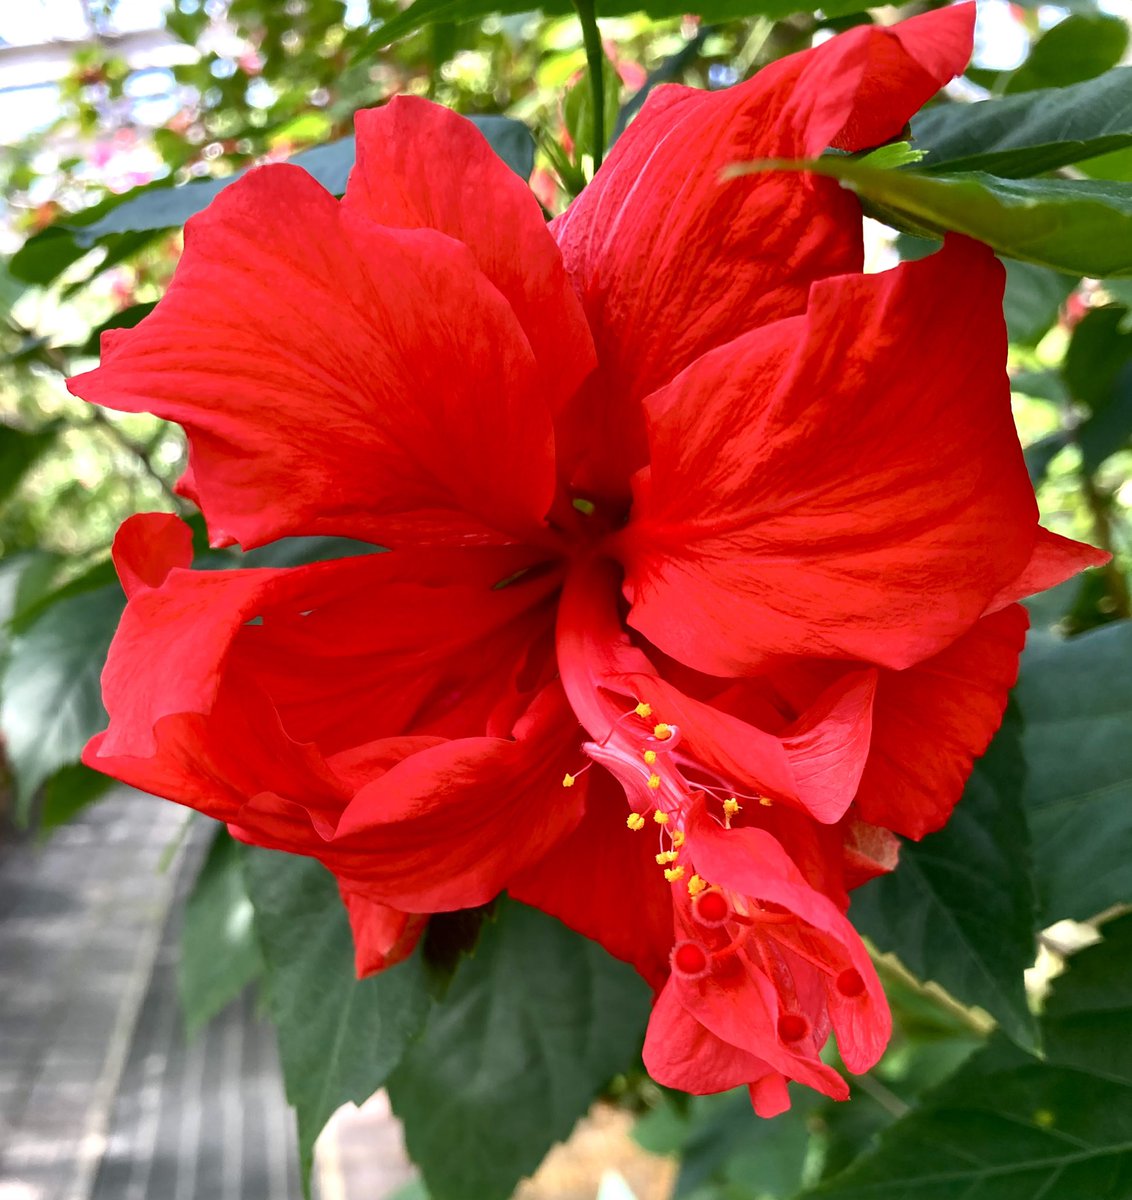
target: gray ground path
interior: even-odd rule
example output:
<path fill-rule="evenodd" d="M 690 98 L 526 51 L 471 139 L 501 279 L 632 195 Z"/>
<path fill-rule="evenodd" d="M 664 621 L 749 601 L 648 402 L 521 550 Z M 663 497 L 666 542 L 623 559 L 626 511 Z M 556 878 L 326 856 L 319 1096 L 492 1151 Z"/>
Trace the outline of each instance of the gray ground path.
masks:
<path fill-rule="evenodd" d="M 292 1117 L 285 1103 L 272 1031 L 256 1014 L 254 996 L 245 996 L 191 1042 L 185 1040 L 176 992 L 175 970 L 182 905 L 204 845 L 195 833 L 180 839 L 186 813 L 176 806 L 120 788 L 42 846 L 0 848 L 0 1200 L 300 1200 Z M 398 1129 L 379 1099 L 361 1113 L 342 1113 L 320 1148 L 316 1194 L 322 1200 L 382 1200 L 409 1175 Z"/>

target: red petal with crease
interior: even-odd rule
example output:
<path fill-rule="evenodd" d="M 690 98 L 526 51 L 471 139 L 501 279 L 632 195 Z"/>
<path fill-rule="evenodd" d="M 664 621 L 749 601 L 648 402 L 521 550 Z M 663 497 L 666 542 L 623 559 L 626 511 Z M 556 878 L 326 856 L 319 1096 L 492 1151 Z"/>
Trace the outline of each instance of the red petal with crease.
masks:
<path fill-rule="evenodd" d="M 1032 554 L 1022 573 L 988 603 L 986 612 L 993 613 L 1019 600 L 1058 585 L 1087 568 L 1103 566 L 1113 557 L 1110 553 L 1039 527 L 1037 540 Z"/>
<path fill-rule="evenodd" d="M 685 1009 L 678 996 L 676 982 L 670 980 L 659 996 L 652 1012 L 646 1036 L 643 1055 L 644 1065 L 653 1079 L 662 1085 L 697 1095 L 709 1094 L 748 1084 L 773 1071 L 764 1061 L 716 1036 L 701 1024 Z"/>
<path fill-rule="evenodd" d="M 891 1033 L 891 1017 L 882 989 L 866 949 L 849 921 L 829 899 L 809 886 L 775 838 L 763 831 L 748 826 L 723 831 L 701 806 L 694 810 L 687 827 L 687 847 L 697 869 L 704 877 L 745 895 L 780 905 L 829 938 L 844 956 L 843 963 L 859 972 L 864 990 L 850 1003 L 830 998 L 830 1013 L 838 1039 L 839 1052 L 849 1069 L 857 1074 L 873 1065 L 884 1051 Z M 708 999 L 716 1002 L 706 1011 L 705 1022 L 722 1036 L 729 1037 L 722 1027 L 710 1026 L 710 1019 L 735 1020 L 725 1002 L 708 993 Z M 766 1058 L 794 1079 L 826 1090 L 798 1070 L 779 1064 L 767 1050 Z"/>
<path fill-rule="evenodd" d="M 580 292 L 597 341 L 600 374 L 579 398 L 564 453 L 576 486 L 605 494 L 624 496 L 624 473 L 645 461 L 645 441 L 638 400 L 667 382 L 702 353 L 766 322 L 803 311 L 811 281 L 861 267 L 860 205 L 832 181 L 767 174 L 720 182 L 723 169 L 739 161 L 817 156 L 831 144 L 857 150 L 897 135 L 910 117 L 935 91 L 965 67 L 970 53 L 975 6 L 963 5 L 920 16 L 890 29 L 861 26 L 815 49 L 774 62 L 745 84 L 713 94 L 672 85 L 656 89 L 589 186 L 552 227 Z"/>
<path fill-rule="evenodd" d="M 1015 682 L 1029 618 L 1024 607 L 1014 605 L 979 621 L 971 631 L 942 653 L 903 672 L 882 671 L 875 701 L 873 742 L 856 802 L 863 820 L 916 839 L 943 827 L 960 798 L 974 760 L 984 752 L 1000 725 L 1010 689 Z"/>
<path fill-rule="evenodd" d="M 727 676 L 758 670 L 769 655 L 794 654 L 849 658 L 901 669 L 937 653 L 971 627 L 997 593 L 1025 569 L 1037 537 L 1037 511 L 1013 421 L 1005 372 L 1005 329 L 1001 314 L 1002 269 L 987 248 L 951 237 L 937 254 L 878 275 L 843 277 L 814 285 L 808 315 L 759 330 L 702 358 L 670 386 L 649 399 L 652 469 L 637 476 L 634 518 L 621 537 L 631 624 L 670 655 L 704 672 Z"/>
<path fill-rule="evenodd" d="M 582 820 L 583 798 L 560 784 L 567 769 L 577 762 L 579 731 L 558 684 L 546 688 L 516 729 L 514 738 L 462 738 L 414 753 L 359 791 L 345 810 L 327 847 L 318 854 L 345 886 L 372 899 L 414 912 L 436 912 L 475 906 L 495 897 L 516 873 L 541 858 Z"/>
<path fill-rule="evenodd" d="M 447 235 L 426 229 L 389 229 L 344 208 L 301 168 L 279 165 L 258 168 L 231 185 L 187 226 L 185 251 L 166 296 L 145 322 L 104 342 L 102 366 L 68 383 L 75 395 L 107 407 L 153 413 L 184 425 L 190 437 L 191 488 L 203 507 L 213 540 L 255 546 L 287 534 L 338 534 L 388 544 L 413 540 L 487 542 L 537 535 L 554 491 L 552 430 L 531 346 L 507 300 L 479 269 L 470 250 Z"/>
<path fill-rule="evenodd" d="M 343 205 L 382 226 L 435 229 L 467 245 L 481 271 L 509 302 L 532 348 L 539 367 L 542 391 L 553 410 L 560 407 L 596 363 L 592 340 L 579 298 L 567 276 L 557 244 L 548 230 L 540 205 L 525 182 L 503 162 L 472 123 L 449 109 L 417 97 L 398 96 L 382 107 L 356 113 L 357 153 Z"/>
<path fill-rule="evenodd" d="M 553 659 L 532 665 L 528 648 L 549 643 L 551 575 L 512 578 L 530 562 L 530 552 L 506 548 L 379 554 L 291 569 L 196 572 L 174 566 L 156 587 L 140 586 L 130 601 L 109 656 L 104 687 L 111 724 L 86 750 L 87 764 L 143 788 L 166 795 L 227 821 L 237 836 L 256 843 L 353 864 L 361 832 L 375 838 L 379 819 L 400 823 L 359 875 L 367 898 L 404 910 L 422 893 L 415 880 L 400 893 L 394 883 L 375 896 L 376 868 L 392 855 L 395 880 L 410 861 L 396 847 L 415 835 L 427 842 L 429 865 L 445 873 L 436 908 L 481 903 L 486 875 L 538 858 L 581 817 L 577 806 L 560 796 L 561 757 L 576 761 L 577 728 L 556 687 L 543 687 Z M 153 563 L 174 560 L 182 541 L 180 526 L 158 514 L 129 521 L 115 547 L 126 576 L 159 581 Z M 499 704 L 514 710 L 523 694 L 529 711 L 508 725 L 505 737 L 482 736 Z M 557 786 L 553 804 L 524 813 L 543 781 Z M 318 714 L 299 699 L 308 688 L 318 694 Z M 345 648 L 353 647 L 356 678 L 344 665 Z M 447 857 L 442 848 L 446 836 L 457 841 Z M 338 875 L 348 887 L 359 872 Z"/>
<path fill-rule="evenodd" d="M 508 890 L 517 899 L 553 915 L 574 930 L 600 943 L 610 954 L 633 965 L 650 985 L 659 989 L 668 973 L 668 956 L 673 940 L 670 889 L 655 861 L 656 840 L 645 831 L 633 832 L 626 827 L 627 805 L 619 784 L 599 767 L 580 777 L 576 785 L 586 796 L 585 815 L 577 828 L 545 857 L 512 881 Z"/>
<path fill-rule="evenodd" d="M 375 903 L 341 886 L 340 893 L 348 914 L 355 945 L 355 971 L 359 979 L 392 966 L 406 958 L 414 949 L 427 924 L 427 917 L 402 912 L 388 906 Z"/>

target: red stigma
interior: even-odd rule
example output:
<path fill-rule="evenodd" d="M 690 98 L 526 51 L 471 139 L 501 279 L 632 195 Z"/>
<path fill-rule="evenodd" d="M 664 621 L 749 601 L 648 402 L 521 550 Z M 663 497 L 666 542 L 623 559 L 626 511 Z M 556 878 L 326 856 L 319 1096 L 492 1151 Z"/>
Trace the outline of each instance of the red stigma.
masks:
<path fill-rule="evenodd" d="M 684 941 L 676 944 L 671 955 L 671 964 L 674 972 L 683 978 L 692 979 L 700 978 L 708 973 L 709 959 L 706 950 L 694 941 Z"/>
<path fill-rule="evenodd" d="M 842 971 L 837 977 L 835 986 L 842 995 L 852 998 L 861 995 L 865 990 L 865 983 L 860 973 L 854 968 L 850 967 Z"/>
<path fill-rule="evenodd" d="M 784 1041 L 790 1042 L 797 1041 L 805 1037 L 810 1032 L 810 1024 L 805 1017 L 797 1013 L 785 1013 L 778 1018 L 777 1029 L 780 1038 Z"/>
<path fill-rule="evenodd" d="M 731 907 L 727 900 L 721 892 L 712 890 L 704 892 L 694 898 L 692 906 L 694 919 L 699 923 L 712 928 L 721 926 L 725 923 L 731 912 Z"/>

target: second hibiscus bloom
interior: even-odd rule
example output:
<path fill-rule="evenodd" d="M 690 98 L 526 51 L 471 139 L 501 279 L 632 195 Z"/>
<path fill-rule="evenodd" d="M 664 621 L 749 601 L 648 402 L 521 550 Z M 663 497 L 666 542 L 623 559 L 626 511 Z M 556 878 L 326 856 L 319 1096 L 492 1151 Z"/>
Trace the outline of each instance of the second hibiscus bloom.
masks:
<path fill-rule="evenodd" d="M 169 516 L 138 516 L 120 531 L 114 554 L 130 600 L 103 679 L 110 726 L 86 751 L 90 766 L 215 816 L 245 841 L 316 856 L 337 875 L 356 935 L 359 970 L 380 969 L 409 953 L 428 913 L 482 904 L 507 888 L 631 961 L 658 991 L 645 1060 L 658 1081 L 698 1092 L 748 1083 L 761 1114 L 783 1109 L 788 1078 L 843 1097 L 845 1082 L 817 1056 L 832 1030 L 850 1070 L 870 1067 L 888 1040 L 888 1010 L 866 953 L 844 914 L 850 888 L 896 863 L 896 833 L 917 837 L 943 824 L 1000 720 L 1027 626 L 1016 600 L 1100 559 L 1096 552 L 1042 531 L 1009 410 L 999 265 L 987 249 L 956 238 L 930 259 L 862 276 L 860 208 L 830 180 L 770 175 L 718 182 L 730 162 L 865 148 L 896 135 L 919 106 L 967 62 L 973 12 L 957 7 L 886 29 L 859 28 L 722 94 L 661 88 L 579 200 L 548 228 L 533 197 L 461 117 L 409 98 L 358 116 L 358 163 L 340 203 L 295 167 L 263 167 L 231 186 L 187 228 L 185 254 L 166 298 L 137 329 L 108 337 L 100 368 L 71 382 L 76 395 L 113 408 L 154 412 L 187 428 L 191 466 L 180 487 L 201 505 L 217 545 L 330 532 L 390 550 L 301 568 L 193 572 L 188 529 Z"/>

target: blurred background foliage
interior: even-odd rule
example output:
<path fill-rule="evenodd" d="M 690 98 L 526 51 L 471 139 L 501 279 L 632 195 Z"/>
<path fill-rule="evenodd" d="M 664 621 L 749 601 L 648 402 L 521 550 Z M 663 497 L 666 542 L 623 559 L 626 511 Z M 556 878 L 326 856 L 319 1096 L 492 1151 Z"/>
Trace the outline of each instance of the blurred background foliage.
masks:
<path fill-rule="evenodd" d="M 200 521 L 172 488 L 185 463 L 181 432 L 155 419 L 100 411 L 70 398 L 63 380 L 93 364 L 102 330 L 135 324 L 156 303 L 176 266 L 182 221 L 237 170 L 309 151 L 308 167 L 340 192 L 350 160 L 352 113 L 403 91 L 428 96 L 471 116 L 507 115 L 531 131 L 491 125 L 493 143 L 525 173 L 548 214 L 561 210 L 592 173 L 592 99 L 580 26 L 569 13 L 511 12 L 474 0 L 434 7 L 444 19 L 420 27 L 392 0 L 58 0 L 0 14 L 0 506 L 0 818 L 8 840 L 42 835 L 98 797 L 103 781 L 77 763 L 84 742 L 104 724 L 97 677 L 123 603 L 108 557 L 118 524 L 134 511 L 168 509 Z M 1024 755 L 1031 771 L 1022 820 L 1022 767 L 1003 773 L 989 757 L 964 805 L 977 829 L 956 828 L 861 900 L 859 921 L 881 950 L 899 1029 L 890 1052 L 849 1106 L 802 1099 L 780 1122 L 756 1123 L 744 1094 L 698 1099 L 664 1094 L 630 1070 L 606 1095 L 642 1115 L 637 1137 L 649 1149 L 682 1156 L 676 1195 L 702 1200 L 752 1200 L 790 1196 L 837 1173 L 943 1080 L 976 1123 L 981 1076 L 1051 1031 L 1032 1014 L 1070 951 L 1097 938 L 1090 920 L 1132 897 L 1129 818 L 1110 816 L 1132 791 L 1129 596 L 1132 546 L 1132 281 L 1009 259 L 1006 308 L 1016 418 L 1046 525 L 1113 551 L 1114 562 L 1037 600 L 1032 609 L 1039 640 L 1018 693 L 1025 722 L 1009 722 L 997 753 Z M 956 107 L 989 97 L 1003 104 L 1068 86 L 1095 115 L 1087 149 L 1017 175 L 1132 182 L 1132 92 L 1127 12 L 1085 0 L 1061 7 L 984 2 L 974 63 L 935 106 Z M 688 17 L 657 0 L 651 16 L 631 13 L 603 19 L 605 132 L 612 142 L 656 83 L 674 80 L 705 88 L 729 87 L 779 56 L 892 12 L 789 12 L 790 4 L 723 2 Z M 255 944 L 245 922 L 226 959 L 209 932 L 249 899 L 239 855 L 219 840 L 190 909 L 182 975 L 189 1025 L 199 1025 L 270 965 L 271 935 Z M 1034 851 L 1014 876 L 990 860 L 971 913 L 966 881 L 932 872 L 962 859 L 1012 803 Z M 956 945 L 916 946 L 895 931 L 908 893 L 892 890 L 897 879 L 943 913 Z M 874 269 L 930 250 L 924 239 L 870 223 L 867 253 Z M 1004 952 L 984 930 L 1021 913 L 1021 948 Z M 968 979 L 988 962 L 991 981 L 1014 970 L 1017 986 L 1006 1000 Z M 1081 711 L 1092 717 L 1089 758 L 1073 763 Z M 1058 813 L 1074 786 L 1083 809 L 1076 830 Z M 281 563 L 321 552 L 314 544 L 271 551 Z M 1069 1055 L 1074 1069 L 1100 1070 L 1088 1047 Z M 389 47 L 382 32 L 396 19 L 406 34 Z M 336 925 L 349 989 L 349 938 Z M 1114 249 L 1132 275 L 1132 240 Z M 872 1196 L 866 1184 L 821 1195 Z M 916 1111 L 931 1133 L 932 1102 Z M 1115 950 L 1083 952 L 1115 965 Z M 1101 861 L 1103 884 L 1086 883 Z"/>

